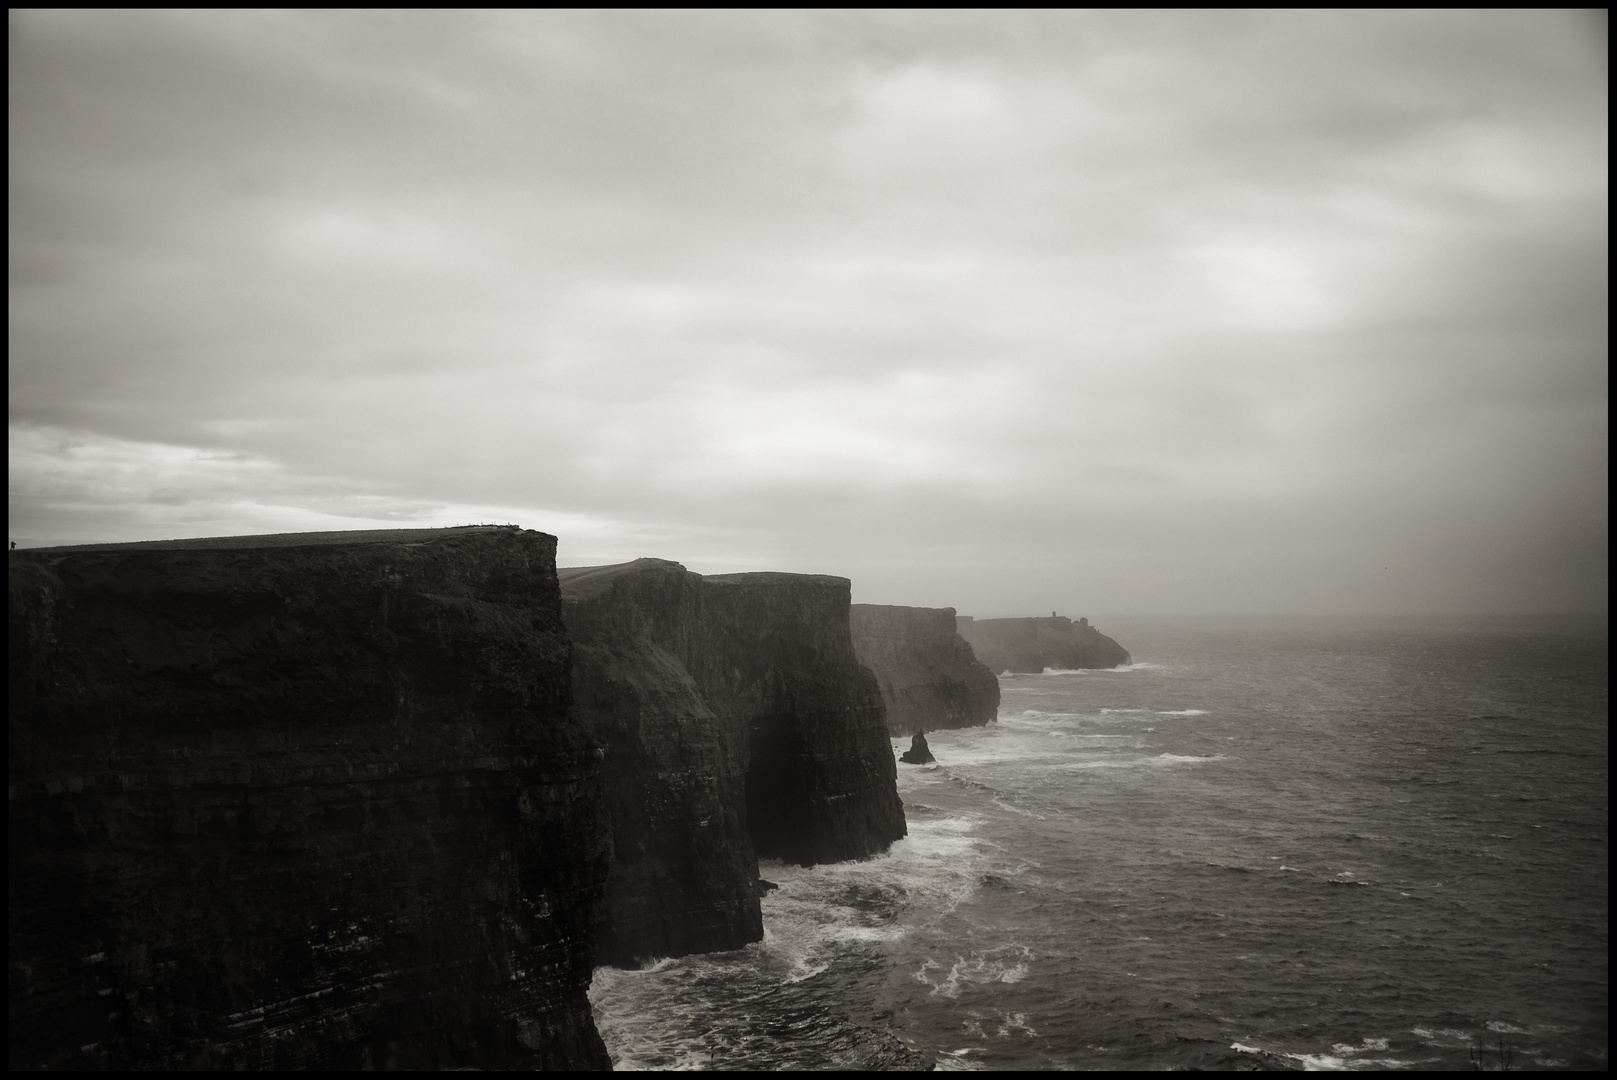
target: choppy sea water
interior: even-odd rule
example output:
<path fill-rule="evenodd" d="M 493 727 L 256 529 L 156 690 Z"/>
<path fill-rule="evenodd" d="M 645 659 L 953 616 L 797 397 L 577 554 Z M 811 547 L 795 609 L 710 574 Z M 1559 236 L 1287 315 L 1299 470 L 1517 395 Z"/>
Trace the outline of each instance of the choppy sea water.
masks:
<path fill-rule="evenodd" d="M 1471 1049 L 1485 1046 L 1493 1069 L 1502 1039 L 1519 1069 L 1608 1067 L 1607 637 L 1604 623 L 1547 620 L 1458 623 L 1112 619 L 1102 623 L 1137 659 L 1130 669 L 1003 676 L 1000 721 L 984 728 L 928 734 L 937 767 L 898 766 L 910 835 L 879 859 L 806 869 L 766 862 L 765 941 L 736 952 L 662 961 L 643 971 L 596 970 L 590 998 L 616 1068 L 1159 1069 L 1163 1068 L 1466 1069 Z"/>

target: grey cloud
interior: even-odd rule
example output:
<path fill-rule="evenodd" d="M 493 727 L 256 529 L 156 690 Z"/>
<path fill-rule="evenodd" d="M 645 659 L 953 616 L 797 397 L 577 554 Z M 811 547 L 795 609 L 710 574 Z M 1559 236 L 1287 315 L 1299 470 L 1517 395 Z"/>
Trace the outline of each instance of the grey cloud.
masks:
<path fill-rule="evenodd" d="M 47 424 L 87 439 L 238 453 L 273 466 L 275 479 L 96 482 L 65 457 L 13 471 L 13 518 L 41 539 L 66 534 L 62 506 L 107 507 L 106 529 L 191 527 L 141 506 L 198 507 L 195 525 L 236 532 L 275 513 L 432 516 L 506 508 L 583 545 L 574 562 L 637 554 L 851 573 L 874 600 L 1045 609 L 1039 590 L 1100 588 L 1106 607 L 1184 607 L 1567 606 L 1603 578 L 1605 202 L 1604 79 L 1576 16 L 1529 11 L 1461 13 L 13 13 L 11 420 L 14 446 Z M 79 476 L 77 502 L 44 496 L 53 468 Z"/>

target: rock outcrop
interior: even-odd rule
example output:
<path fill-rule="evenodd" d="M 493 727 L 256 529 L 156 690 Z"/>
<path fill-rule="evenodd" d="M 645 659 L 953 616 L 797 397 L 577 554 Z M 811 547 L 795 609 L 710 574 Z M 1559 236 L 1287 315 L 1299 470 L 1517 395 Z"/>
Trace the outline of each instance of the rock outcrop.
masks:
<path fill-rule="evenodd" d="M 855 604 L 850 607 L 850 622 L 856 656 L 876 675 L 887 710 L 888 731 L 893 738 L 925 730 L 979 726 L 996 720 L 1000 696 L 996 673 L 977 659 L 970 644 L 958 634 L 955 609 Z"/>
<path fill-rule="evenodd" d="M 1047 669 L 1111 668 L 1131 663 L 1129 653 L 1114 640 L 1098 632 L 1083 617 L 1077 622 L 1053 614 L 1048 618 L 973 619 L 965 616 L 958 619 L 959 632 L 972 646 L 977 656 L 995 672 L 1038 673 Z"/>
<path fill-rule="evenodd" d="M 10 559 L 9 903 L 11 1068 L 609 1068 L 586 998 L 611 851 L 598 746 L 570 713 L 568 660 L 551 536 L 509 527 L 244 538 L 17 552 Z"/>
<path fill-rule="evenodd" d="M 561 569 L 564 617 L 575 641 L 574 695 L 579 715 L 603 744 L 615 853 L 609 884 L 601 961 L 630 966 L 647 958 L 736 948 L 762 937 L 756 858 L 773 857 L 805 865 L 864 857 L 884 850 L 906 832 L 877 679 L 856 660 L 848 628 L 849 582 L 842 578 L 772 573 L 700 576 L 671 561 L 643 559 L 623 565 Z"/>
<path fill-rule="evenodd" d="M 924 732 L 916 732 L 912 738 L 911 747 L 900 756 L 900 760 L 905 763 L 921 765 L 931 763 L 936 760 L 926 741 Z"/>

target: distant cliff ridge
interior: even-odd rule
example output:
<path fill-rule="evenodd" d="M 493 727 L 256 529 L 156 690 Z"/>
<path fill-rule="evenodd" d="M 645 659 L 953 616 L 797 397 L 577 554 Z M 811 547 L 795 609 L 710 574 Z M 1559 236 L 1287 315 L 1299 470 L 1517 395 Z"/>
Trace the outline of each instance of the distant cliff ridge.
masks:
<path fill-rule="evenodd" d="M 858 659 L 876 675 L 887 710 L 887 725 L 890 736 L 897 737 L 923 731 L 983 725 L 996 719 L 1000 695 L 996 673 L 977 659 L 970 644 L 957 632 L 955 609 L 855 604 L 849 609 L 853 640 Z"/>
<path fill-rule="evenodd" d="M 1037 673 L 1047 669 L 1110 668 L 1130 664 L 1130 654 L 1115 641 L 1090 626 L 1085 618 L 1076 623 L 1065 617 L 1053 616 L 1046 618 L 975 619 L 963 616 L 958 619 L 960 633 L 972 646 L 978 658 L 996 672 Z"/>
<path fill-rule="evenodd" d="M 269 537 L 17 552 L 10 557 L 9 931 L 11 1067 L 120 1069 L 608 1068 L 586 997 L 611 850 L 597 745 L 570 713 L 568 657 L 550 535 L 493 527 Z"/>
<path fill-rule="evenodd" d="M 578 714 L 606 747 L 606 776 L 616 855 L 609 880 L 601 960 L 627 966 L 645 958 L 736 948 L 762 937 L 756 858 L 776 857 L 806 865 L 862 857 L 882 851 L 906 832 L 879 686 L 855 655 L 849 631 L 849 584 L 844 578 L 768 573 L 703 577 L 674 562 L 643 558 L 628 564 L 560 570 L 566 622 L 575 642 L 573 677 Z"/>

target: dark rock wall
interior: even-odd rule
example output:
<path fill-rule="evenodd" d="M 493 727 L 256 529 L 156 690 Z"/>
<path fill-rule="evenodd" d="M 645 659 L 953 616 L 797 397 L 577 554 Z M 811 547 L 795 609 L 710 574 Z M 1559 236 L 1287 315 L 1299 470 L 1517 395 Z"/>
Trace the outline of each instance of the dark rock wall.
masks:
<path fill-rule="evenodd" d="M 896 766 L 886 730 L 885 710 L 875 676 L 857 661 L 849 631 L 850 583 L 844 578 L 776 573 L 749 573 L 704 578 L 709 648 L 698 666 L 698 681 L 709 687 L 725 714 L 748 722 L 751 736 L 747 790 L 748 823 L 758 855 L 806 865 L 861 858 L 884 851 L 908 831 L 896 789 Z"/>
<path fill-rule="evenodd" d="M 607 916 L 602 929 L 600 962 L 631 966 L 644 958 L 737 949 L 762 937 L 756 859 L 746 825 L 745 792 L 748 751 L 746 728 L 716 714 L 687 664 L 702 651 L 702 578 L 674 563 L 641 559 L 629 573 L 564 571 L 564 614 L 574 641 L 574 697 L 576 712 L 606 747 L 605 774 L 615 853 L 607 890 Z"/>
<path fill-rule="evenodd" d="M 794 574 L 748 574 L 702 577 L 664 560 L 642 559 L 630 564 L 561 570 L 565 616 L 576 643 L 574 683 L 579 712 L 607 747 L 607 773 L 616 855 L 609 884 L 602 961 L 627 965 L 646 958 L 736 948 L 762 937 L 756 857 L 776 857 L 806 865 L 874 855 L 906 833 L 879 687 L 854 656 L 848 628 L 849 586 L 845 579 Z"/>
<path fill-rule="evenodd" d="M 910 748 L 900 755 L 900 761 L 911 764 L 923 765 L 934 762 L 935 758 L 926 742 L 924 733 L 917 732 L 913 735 Z"/>
<path fill-rule="evenodd" d="M 876 675 L 887 711 L 887 727 L 892 738 L 929 730 L 978 726 L 996 720 L 1000 695 L 996 673 L 977 660 L 970 645 L 957 632 L 955 609 L 853 604 L 849 613 L 854 647 L 859 661 Z"/>
<path fill-rule="evenodd" d="M 10 1056 L 11 1068 L 608 1068 L 586 997 L 611 848 L 596 745 L 569 713 L 568 644 L 560 619 L 553 536 L 493 528 L 435 531 L 411 542 L 334 542 L 208 551 L 189 545 L 13 553 L 10 578 L 9 882 Z"/>
<path fill-rule="evenodd" d="M 972 646 L 978 658 L 996 672 L 1037 673 L 1046 669 L 1110 668 L 1130 663 L 1129 653 L 1114 640 L 1098 632 L 1083 618 L 1076 623 L 1065 617 L 1045 617 L 977 620 L 965 616 L 957 620 L 961 634 Z"/>

